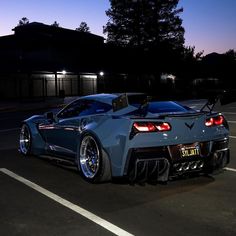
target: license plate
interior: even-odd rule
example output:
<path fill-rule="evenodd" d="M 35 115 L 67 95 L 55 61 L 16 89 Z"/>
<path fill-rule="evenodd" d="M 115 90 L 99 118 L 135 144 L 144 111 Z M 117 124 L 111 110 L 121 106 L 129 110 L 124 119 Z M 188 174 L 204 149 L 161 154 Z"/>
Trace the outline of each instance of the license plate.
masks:
<path fill-rule="evenodd" d="M 199 148 L 194 147 L 194 148 L 192 147 L 190 148 L 182 148 L 180 149 L 180 153 L 181 157 L 187 157 L 198 156 L 200 155 L 200 151 Z"/>

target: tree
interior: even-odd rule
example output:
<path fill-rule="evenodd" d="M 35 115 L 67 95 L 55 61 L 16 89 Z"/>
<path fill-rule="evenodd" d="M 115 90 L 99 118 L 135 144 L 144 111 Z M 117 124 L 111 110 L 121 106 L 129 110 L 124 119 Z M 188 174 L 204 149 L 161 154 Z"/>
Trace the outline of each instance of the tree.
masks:
<path fill-rule="evenodd" d="M 106 15 L 110 18 L 104 29 L 104 33 L 107 34 L 107 42 L 111 42 L 118 45 L 140 47 L 146 48 L 161 47 L 164 45 L 174 49 L 179 48 L 183 48 L 184 40 L 184 29 L 182 26 L 182 20 L 178 15 L 183 12 L 183 8 L 177 8 L 179 0 L 132 0 L 126 1 L 114 0 L 110 0 L 111 8 L 106 11 Z"/>
<path fill-rule="evenodd" d="M 90 32 L 90 29 L 86 22 L 81 21 L 83 22 L 80 23 L 80 25 L 77 29 L 76 27 L 76 31 L 83 32 Z"/>
<path fill-rule="evenodd" d="M 184 59 L 188 61 L 193 61 L 191 60 L 200 61 L 202 59 L 204 52 L 204 50 L 201 51 L 196 53 L 195 50 L 195 46 L 186 46 L 185 48 L 184 46 L 183 55 Z"/>
<path fill-rule="evenodd" d="M 233 50 L 235 49 L 231 49 L 226 52 L 225 53 L 226 56 L 230 59 L 232 60 L 230 61 L 235 61 L 236 59 L 236 51 Z"/>
<path fill-rule="evenodd" d="M 29 19 L 26 17 L 24 17 L 20 20 L 19 21 L 18 26 L 20 26 L 24 25 L 29 24 Z"/>
<path fill-rule="evenodd" d="M 59 27 L 60 27 L 59 23 L 57 21 L 53 21 L 55 22 L 50 26 Z"/>

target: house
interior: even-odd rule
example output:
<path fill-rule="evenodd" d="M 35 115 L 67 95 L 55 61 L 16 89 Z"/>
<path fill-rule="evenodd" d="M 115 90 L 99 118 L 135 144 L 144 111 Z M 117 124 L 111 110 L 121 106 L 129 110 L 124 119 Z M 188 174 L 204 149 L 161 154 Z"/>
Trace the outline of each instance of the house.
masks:
<path fill-rule="evenodd" d="M 14 34 L 0 37 L 0 97 L 5 98 L 21 98 L 44 97 L 64 95 L 70 96 L 77 95 L 82 95 L 96 93 L 99 86 L 99 77 L 102 81 L 103 74 L 101 72 L 104 66 L 100 56 L 104 49 L 104 38 L 100 36 L 85 32 L 80 32 L 73 30 L 57 27 L 36 22 L 35 22 L 13 28 Z"/>

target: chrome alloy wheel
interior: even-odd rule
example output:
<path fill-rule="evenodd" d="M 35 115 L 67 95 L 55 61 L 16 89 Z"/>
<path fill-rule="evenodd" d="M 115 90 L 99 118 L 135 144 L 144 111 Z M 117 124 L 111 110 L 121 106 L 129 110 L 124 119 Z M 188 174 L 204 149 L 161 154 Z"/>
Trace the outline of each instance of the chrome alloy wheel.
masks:
<path fill-rule="evenodd" d="M 21 128 L 20 135 L 20 145 L 19 143 L 20 152 L 25 155 L 29 154 L 31 146 L 31 135 L 29 129 L 27 125 L 23 124 Z"/>
<path fill-rule="evenodd" d="M 81 170 L 84 176 L 89 179 L 93 179 L 96 175 L 98 172 L 100 165 L 100 153 L 98 145 L 96 141 L 92 136 L 88 135 L 86 135 L 82 140 L 80 148 L 80 158 L 79 158 Z"/>

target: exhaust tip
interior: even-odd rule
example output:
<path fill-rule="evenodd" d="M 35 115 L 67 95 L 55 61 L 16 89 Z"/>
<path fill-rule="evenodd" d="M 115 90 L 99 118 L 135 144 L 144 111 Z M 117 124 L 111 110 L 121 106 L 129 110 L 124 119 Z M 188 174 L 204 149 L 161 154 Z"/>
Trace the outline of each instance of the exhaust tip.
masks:
<path fill-rule="evenodd" d="M 204 164 L 204 162 L 203 161 L 199 161 L 198 164 L 198 168 L 201 168 L 199 169 L 203 168 Z"/>
<path fill-rule="evenodd" d="M 181 172 L 183 170 L 183 166 L 180 162 L 179 164 L 174 164 L 174 167 L 177 172 Z"/>
<path fill-rule="evenodd" d="M 190 163 L 186 162 L 187 163 L 183 163 L 183 170 L 185 171 L 189 170 L 190 166 Z"/>
<path fill-rule="evenodd" d="M 191 162 L 190 165 L 190 169 L 193 170 L 197 169 L 198 165 L 197 162 Z"/>

